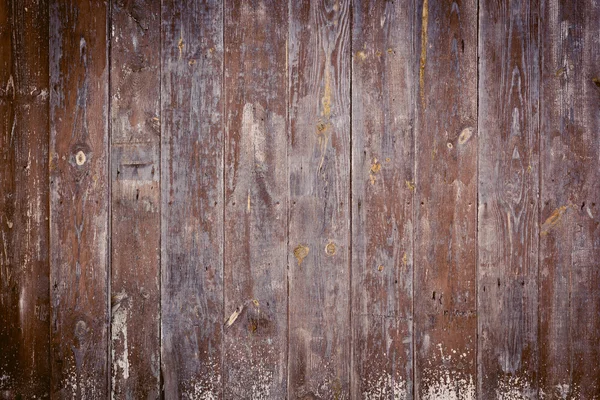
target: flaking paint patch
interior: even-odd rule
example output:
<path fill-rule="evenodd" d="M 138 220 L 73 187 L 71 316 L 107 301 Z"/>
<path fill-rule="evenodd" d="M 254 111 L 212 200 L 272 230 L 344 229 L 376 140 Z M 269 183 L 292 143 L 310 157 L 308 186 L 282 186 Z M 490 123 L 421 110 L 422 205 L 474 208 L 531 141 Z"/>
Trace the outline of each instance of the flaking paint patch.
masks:
<path fill-rule="evenodd" d="M 472 376 L 455 371 L 451 371 L 447 369 L 441 368 L 437 369 L 425 368 L 423 372 L 423 377 L 422 384 L 425 388 L 421 398 L 424 400 L 475 400 L 475 384 Z"/>
<path fill-rule="evenodd" d="M 463 145 L 470 139 L 473 134 L 474 130 L 472 129 L 474 128 L 468 127 L 464 129 L 463 129 L 460 134 L 458 140 L 459 145 Z"/>
<path fill-rule="evenodd" d="M 406 381 L 400 378 L 393 379 L 392 375 L 389 373 L 383 373 L 378 377 L 370 381 L 365 384 L 366 387 L 362 394 L 362 398 L 366 400 L 382 400 L 384 399 L 403 400 L 409 397 Z"/>
<path fill-rule="evenodd" d="M 527 378 L 516 376 L 506 376 L 498 380 L 495 399 L 500 400 L 527 400 L 536 398 L 536 391 Z"/>
<path fill-rule="evenodd" d="M 111 331 L 112 344 L 111 348 L 113 368 L 112 375 L 112 383 L 113 391 L 112 395 L 114 396 L 114 388 L 117 387 L 117 378 L 120 373 L 123 380 L 127 380 L 129 376 L 128 338 L 128 307 L 123 304 L 128 295 L 123 291 L 113 296 L 112 322 Z"/>
<path fill-rule="evenodd" d="M 540 400 L 551 399 L 559 399 L 563 400 L 572 399 L 579 399 L 581 396 L 581 392 L 580 388 L 576 385 L 570 385 L 566 383 L 558 384 L 553 387 L 546 389 L 540 388 L 539 392 L 539 396 Z"/>
<path fill-rule="evenodd" d="M 215 358 L 210 358 L 202 370 L 207 371 L 200 377 L 183 382 L 182 399 L 197 400 L 214 400 L 221 399 L 220 391 L 221 387 L 221 376 L 218 372 L 220 367 L 220 361 Z"/>
<path fill-rule="evenodd" d="M 422 107 L 425 108 L 425 98 L 424 87 L 426 60 L 427 55 L 428 35 L 428 0 L 424 0 L 423 4 L 422 19 L 421 44 L 420 68 L 419 73 L 419 78 L 420 92 Z"/>

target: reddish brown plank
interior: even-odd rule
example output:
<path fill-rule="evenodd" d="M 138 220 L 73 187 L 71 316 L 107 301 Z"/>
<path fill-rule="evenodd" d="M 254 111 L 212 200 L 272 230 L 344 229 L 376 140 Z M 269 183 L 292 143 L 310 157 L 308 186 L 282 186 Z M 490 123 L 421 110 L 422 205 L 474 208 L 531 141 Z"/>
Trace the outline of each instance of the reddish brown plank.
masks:
<path fill-rule="evenodd" d="M 543 0 L 541 14 L 542 69 L 541 102 L 541 187 L 542 196 L 540 225 L 540 394 L 549 399 L 591 399 L 600 398 L 600 304 L 600 165 L 600 42 L 600 6 L 597 1 L 573 1 Z"/>
<path fill-rule="evenodd" d="M 126 1 L 121 0 L 112 2 L 110 43 L 111 49 L 111 178 L 112 184 L 111 199 L 111 396 L 115 399 L 129 399 L 134 398 L 157 399 L 160 391 L 160 285 L 160 155 L 160 2 L 156 0 L 144 0 Z"/>
<path fill-rule="evenodd" d="M 350 121 L 351 5 L 349 0 L 332 3 L 318 0 L 302 2 L 290 2 L 289 66 L 290 70 L 290 131 L 288 142 L 289 191 L 290 195 L 288 250 L 289 280 L 289 398 L 347 399 L 350 393 L 350 268 L 349 264 L 350 226 Z"/>
<path fill-rule="evenodd" d="M 414 40 L 413 1 L 382 2 L 375 0 L 355 0 L 353 13 L 352 124 L 352 307 L 353 351 L 352 399 L 411 399 L 413 392 L 413 346 L 412 325 L 413 255 L 414 138 L 413 134 L 414 106 Z"/>
<path fill-rule="evenodd" d="M 538 31 L 539 3 L 535 1 L 514 1 L 500 2 L 486 0 L 480 2 L 479 140 L 478 297 L 478 380 L 479 398 L 484 399 L 537 399 L 538 311 L 538 232 L 539 156 L 539 39 Z"/>
<path fill-rule="evenodd" d="M 286 397 L 287 385 L 287 272 L 286 264 L 287 230 L 287 164 L 286 155 L 287 83 L 286 54 L 288 9 L 287 2 L 263 0 L 242 2 L 225 1 L 224 47 L 225 89 L 225 139 L 224 292 L 226 324 L 224 335 L 224 398 L 282 399 Z"/>
<path fill-rule="evenodd" d="M 107 3 L 94 1 L 54 1 L 50 3 L 50 233 L 52 321 L 52 396 L 62 398 L 104 399 L 108 397 L 108 308 L 107 279 L 108 241 L 107 235 L 109 200 L 108 151 L 108 71 Z"/>
<path fill-rule="evenodd" d="M 473 0 L 458 2 L 425 0 L 418 2 L 418 64 L 416 150 L 414 276 L 415 359 L 415 397 L 425 399 L 451 398 L 470 399 L 475 397 L 476 371 L 477 320 L 476 316 L 477 138 L 477 2 Z"/>
<path fill-rule="evenodd" d="M 222 109 L 223 13 L 221 1 L 162 1 L 161 30 L 161 183 L 162 187 L 161 292 L 162 371 L 164 398 L 222 398 L 223 261 L 223 152 Z"/>
<path fill-rule="evenodd" d="M 48 120 L 49 79 L 48 74 L 48 4 L 44 1 L 3 1 L 0 5 L 0 297 L 0 398 L 48 398 L 50 393 L 50 353 L 49 245 L 48 143 L 49 139 Z"/>

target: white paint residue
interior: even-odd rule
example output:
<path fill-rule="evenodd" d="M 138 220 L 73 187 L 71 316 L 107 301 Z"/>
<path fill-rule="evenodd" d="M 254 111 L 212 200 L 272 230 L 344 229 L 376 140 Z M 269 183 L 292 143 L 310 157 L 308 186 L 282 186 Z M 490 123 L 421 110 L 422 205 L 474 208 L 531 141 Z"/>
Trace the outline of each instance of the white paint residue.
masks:
<path fill-rule="evenodd" d="M 112 376 L 113 388 L 116 388 L 116 380 L 119 373 L 121 374 L 123 379 L 126 380 L 129 378 L 128 341 L 127 323 L 128 317 L 128 308 L 124 306 L 121 301 L 127 298 L 127 294 L 124 291 L 115 295 L 120 301 L 113 305 L 112 316 L 112 356 L 113 368 L 114 368 Z"/>
<path fill-rule="evenodd" d="M 507 376 L 499 381 L 496 391 L 496 399 L 501 400 L 524 400 L 536 398 L 536 390 L 532 388 L 530 382 L 525 378 L 517 376 Z"/>
<path fill-rule="evenodd" d="M 407 385 L 405 381 L 400 378 L 392 379 L 392 375 L 388 373 L 383 373 L 376 379 L 367 383 L 366 385 L 366 389 L 362 395 L 365 400 L 381 400 L 385 399 L 402 400 L 406 399 L 408 394 Z"/>
<path fill-rule="evenodd" d="M 459 372 L 440 369 L 436 370 L 429 369 L 425 369 L 424 374 L 423 385 L 426 389 L 422 396 L 423 400 L 475 400 L 475 385 L 472 376 L 463 374 Z"/>
<path fill-rule="evenodd" d="M 266 144 L 265 119 L 266 117 L 264 109 L 259 105 L 255 105 L 251 103 L 246 103 L 243 110 L 242 129 L 242 135 L 250 141 L 254 149 L 254 155 L 256 163 L 264 163 L 266 158 Z"/>
<path fill-rule="evenodd" d="M 206 372 L 200 377 L 187 381 L 184 385 L 184 390 L 182 394 L 182 399 L 197 400 L 216 400 L 221 398 L 221 377 L 219 371 L 220 361 L 215 358 L 210 358 L 203 369 Z"/>

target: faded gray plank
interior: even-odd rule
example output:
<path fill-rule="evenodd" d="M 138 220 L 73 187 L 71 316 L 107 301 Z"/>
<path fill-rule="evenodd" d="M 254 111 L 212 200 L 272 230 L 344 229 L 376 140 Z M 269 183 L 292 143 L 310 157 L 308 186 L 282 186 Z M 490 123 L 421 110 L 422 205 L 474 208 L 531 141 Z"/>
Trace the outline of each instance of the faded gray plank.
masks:
<path fill-rule="evenodd" d="M 223 13 L 221 1 L 162 1 L 161 44 L 161 178 L 162 192 L 161 213 L 161 252 L 162 372 L 164 398 L 220 398 L 222 394 L 223 260 L 223 149 L 221 88 L 223 69 Z"/>
<path fill-rule="evenodd" d="M 349 0 L 333 3 L 315 0 L 308 2 L 291 2 L 289 50 L 290 85 L 290 132 L 288 140 L 289 189 L 290 197 L 288 254 L 289 276 L 289 398 L 348 399 L 350 392 L 350 273 L 349 258 L 350 230 L 350 89 L 351 4 Z"/>
<path fill-rule="evenodd" d="M 50 5 L 50 238 L 52 321 L 52 397 L 69 398 L 104 399 L 108 397 L 108 300 L 107 287 L 109 183 L 108 168 L 108 56 L 107 29 L 108 6 L 103 2 L 79 0 L 67 1 L 51 0 Z"/>
<path fill-rule="evenodd" d="M 287 230 L 287 149 L 286 130 L 287 108 L 287 2 L 265 0 L 249 2 L 227 1 L 224 5 L 225 13 L 224 38 L 225 54 L 225 144 L 224 285 L 225 317 L 235 316 L 227 321 L 224 333 L 224 398 L 282 399 L 286 397 L 287 385 L 287 272 L 286 264 Z"/>
<path fill-rule="evenodd" d="M 413 127 L 415 101 L 414 46 L 413 0 L 386 2 L 374 0 L 355 0 L 353 13 L 352 139 L 352 307 L 353 351 L 352 399 L 413 399 L 413 337 L 412 333 L 413 247 L 414 144 Z"/>

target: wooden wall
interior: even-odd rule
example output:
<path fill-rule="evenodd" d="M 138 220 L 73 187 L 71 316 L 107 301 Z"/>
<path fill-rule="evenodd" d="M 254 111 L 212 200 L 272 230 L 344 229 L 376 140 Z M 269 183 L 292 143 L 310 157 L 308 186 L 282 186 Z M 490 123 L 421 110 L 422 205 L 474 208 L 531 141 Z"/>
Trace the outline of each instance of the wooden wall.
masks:
<path fill-rule="evenodd" d="M 238 0 L 0 0 L 0 399 L 457 399 L 600 399 L 600 0 Z"/>

